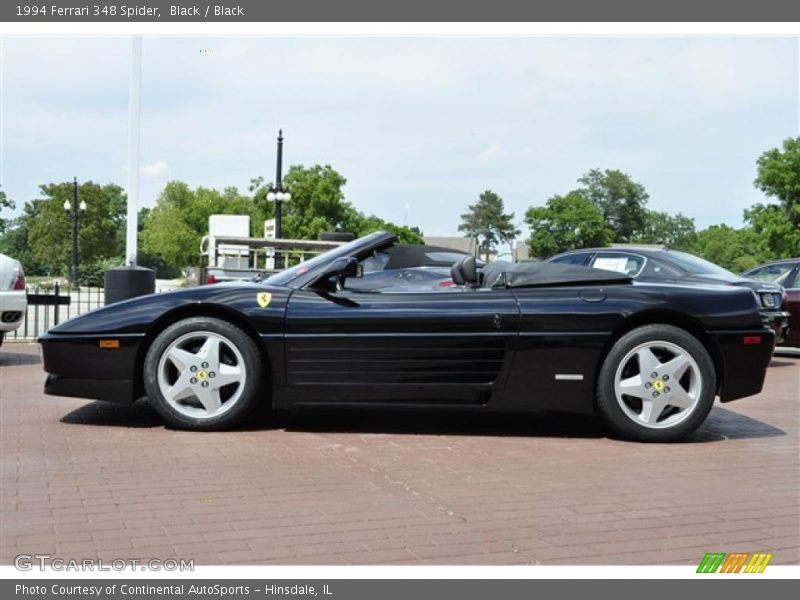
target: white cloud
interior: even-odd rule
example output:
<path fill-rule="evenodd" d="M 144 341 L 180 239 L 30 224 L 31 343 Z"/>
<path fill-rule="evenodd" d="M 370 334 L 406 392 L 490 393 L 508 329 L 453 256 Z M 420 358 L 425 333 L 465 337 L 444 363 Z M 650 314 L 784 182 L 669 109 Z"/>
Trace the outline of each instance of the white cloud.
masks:
<path fill-rule="evenodd" d="M 497 157 L 501 150 L 501 146 L 495 142 L 490 142 L 477 156 L 477 160 L 480 162 L 489 162 Z"/>
<path fill-rule="evenodd" d="M 169 171 L 169 165 L 165 161 L 159 160 L 152 163 L 140 166 L 140 172 L 142 176 L 156 178 L 165 176 Z"/>

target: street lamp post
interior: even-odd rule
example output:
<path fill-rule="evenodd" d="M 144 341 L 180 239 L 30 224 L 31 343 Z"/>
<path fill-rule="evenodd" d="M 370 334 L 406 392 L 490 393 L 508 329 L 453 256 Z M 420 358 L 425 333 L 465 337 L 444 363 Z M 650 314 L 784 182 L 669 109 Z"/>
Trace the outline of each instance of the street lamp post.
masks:
<path fill-rule="evenodd" d="M 288 202 L 291 198 L 291 194 L 283 189 L 282 182 L 282 161 L 283 141 L 282 130 L 279 130 L 279 135 L 277 139 L 277 160 L 275 184 L 268 191 L 267 196 L 267 200 L 275 203 L 275 231 L 274 235 L 275 239 L 281 238 L 282 202 Z"/>
<path fill-rule="evenodd" d="M 70 214 L 72 227 L 72 245 L 71 276 L 72 284 L 77 287 L 79 283 L 78 260 L 79 262 L 78 251 L 79 210 L 81 212 L 85 211 L 87 207 L 86 202 L 82 200 L 78 203 L 78 189 L 77 178 L 75 177 L 73 183 L 73 202 L 66 200 L 63 205 L 64 209 Z"/>

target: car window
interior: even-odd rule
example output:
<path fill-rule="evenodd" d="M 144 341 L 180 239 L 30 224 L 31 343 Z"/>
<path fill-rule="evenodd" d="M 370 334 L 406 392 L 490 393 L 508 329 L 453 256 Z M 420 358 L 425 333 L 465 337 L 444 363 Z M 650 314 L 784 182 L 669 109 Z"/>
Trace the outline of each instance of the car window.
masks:
<path fill-rule="evenodd" d="M 668 260 L 689 273 L 697 275 L 708 275 L 735 276 L 732 272 L 717 265 L 709 261 L 688 253 L 677 251 L 668 250 L 658 255 L 666 262 Z"/>
<path fill-rule="evenodd" d="M 390 258 L 389 253 L 382 251 L 376 251 L 371 254 L 360 261 L 363 268 L 363 273 L 370 273 L 384 270 Z"/>
<path fill-rule="evenodd" d="M 451 265 L 456 262 L 464 258 L 465 253 L 456 252 L 434 251 L 436 252 L 429 252 L 425 253 L 426 258 L 432 263 L 446 263 Z"/>
<path fill-rule="evenodd" d="M 789 280 L 794 268 L 794 264 L 790 263 L 780 263 L 762 266 L 747 273 L 746 277 L 753 280 L 784 285 L 792 284 Z"/>
<path fill-rule="evenodd" d="M 598 252 L 590 266 L 594 268 L 617 272 L 632 276 L 638 275 L 644 265 L 645 261 L 644 257 L 638 255 L 616 252 Z"/>
<path fill-rule="evenodd" d="M 568 264 L 580 266 L 586 265 L 591 254 L 586 252 L 581 252 L 577 253 L 567 254 L 551 259 L 549 262 L 561 264 Z"/>
<path fill-rule="evenodd" d="M 674 279 L 686 276 L 686 271 L 678 269 L 674 265 L 651 258 L 646 262 L 644 267 L 638 275 L 642 277 L 668 279 Z"/>

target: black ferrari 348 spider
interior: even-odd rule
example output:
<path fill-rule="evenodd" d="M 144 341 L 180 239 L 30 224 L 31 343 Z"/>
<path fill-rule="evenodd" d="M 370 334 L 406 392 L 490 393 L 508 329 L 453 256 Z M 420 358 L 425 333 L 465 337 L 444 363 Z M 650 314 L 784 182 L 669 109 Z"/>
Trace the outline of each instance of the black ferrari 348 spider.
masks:
<path fill-rule="evenodd" d="M 773 349 L 774 335 L 761 321 L 758 300 L 751 289 L 730 286 L 639 283 L 620 273 L 569 265 L 525 263 L 478 269 L 474 258 L 466 255 L 451 268 L 455 286 L 417 290 L 376 291 L 348 284 L 357 281 L 365 263 L 396 242 L 393 234 L 377 231 L 270 277 L 155 294 L 103 307 L 60 324 L 41 337 L 48 394 L 130 403 L 146 395 L 169 425 L 209 431 L 243 423 L 259 404 L 284 409 L 317 406 L 427 407 L 520 412 L 538 409 L 598 413 L 617 434 L 642 441 L 672 441 L 693 432 L 706 419 L 717 395 L 723 403 L 760 392 Z"/>

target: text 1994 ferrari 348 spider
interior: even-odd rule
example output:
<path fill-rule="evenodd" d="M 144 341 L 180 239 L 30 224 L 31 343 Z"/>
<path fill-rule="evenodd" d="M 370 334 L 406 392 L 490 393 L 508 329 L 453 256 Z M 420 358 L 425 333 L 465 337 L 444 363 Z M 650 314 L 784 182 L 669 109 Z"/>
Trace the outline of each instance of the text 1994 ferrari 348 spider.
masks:
<path fill-rule="evenodd" d="M 453 266 L 454 288 L 383 292 L 348 288 L 366 260 L 395 243 L 393 235 L 378 231 L 271 277 L 150 295 L 107 306 L 64 322 L 41 337 L 47 393 L 129 403 L 147 395 L 169 425 L 202 431 L 240 425 L 260 403 L 283 410 L 311 406 L 410 406 L 523 412 L 538 408 L 582 412 L 598 411 L 610 428 L 624 437 L 646 441 L 676 440 L 692 432 L 705 420 L 717 394 L 723 403 L 760 392 L 773 349 L 775 335 L 763 325 L 755 293 L 746 288 L 635 283 L 622 273 L 540 262 L 504 266 L 502 272 L 476 268 L 474 258 L 466 256 Z"/>

